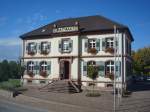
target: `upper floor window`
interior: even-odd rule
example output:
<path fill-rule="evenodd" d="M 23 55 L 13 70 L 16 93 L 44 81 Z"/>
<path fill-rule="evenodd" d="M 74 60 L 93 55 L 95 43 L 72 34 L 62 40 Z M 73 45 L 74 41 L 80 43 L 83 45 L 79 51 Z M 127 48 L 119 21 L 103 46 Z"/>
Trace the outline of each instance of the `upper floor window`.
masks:
<path fill-rule="evenodd" d="M 84 45 L 85 49 L 84 50 L 89 53 L 96 54 L 100 49 L 100 39 L 94 39 L 96 38 L 92 39 L 84 39 L 85 43 Z"/>
<path fill-rule="evenodd" d="M 106 41 L 106 48 L 113 48 L 114 46 L 114 39 L 112 38 L 107 38 Z"/>
<path fill-rule="evenodd" d="M 68 53 L 72 51 L 72 47 L 73 41 L 70 39 L 64 39 L 60 41 L 59 42 L 59 52 L 66 53 Z"/>
<path fill-rule="evenodd" d="M 69 41 L 67 40 L 63 40 L 63 50 L 64 52 L 68 52 L 69 50 Z"/>
<path fill-rule="evenodd" d="M 36 47 L 36 43 L 32 42 L 33 43 L 28 43 L 26 47 L 26 50 L 28 54 L 33 55 L 35 54 L 37 50 Z"/>
<path fill-rule="evenodd" d="M 89 48 L 96 48 L 96 40 L 94 39 L 90 39 L 89 42 Z"/>
<path fill-rule="evenodd" d="M 51 44 L 47 42 L 41 42 L 41 47 L 40 51 L 41 49 L 41 54 L 48 54 L 50 51 L 50 46 Z"/>

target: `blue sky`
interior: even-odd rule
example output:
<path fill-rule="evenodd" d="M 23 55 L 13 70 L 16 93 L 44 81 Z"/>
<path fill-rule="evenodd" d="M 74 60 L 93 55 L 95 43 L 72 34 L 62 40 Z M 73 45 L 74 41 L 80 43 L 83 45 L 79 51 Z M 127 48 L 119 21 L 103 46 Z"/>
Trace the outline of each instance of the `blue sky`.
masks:
<path fill-rule="evenodd" d="M 49 23 L 58 19 L 73 17 L 93 15 L 102 15 L 113 20 L 121 23 L 127 25 L 130 29 L 132 33 L 135 40 L 132 47 L 135 50 L 142 47 L 150 45 L 150 11 L 149 13 L 150 7 L 150 0 L 0 0 L 0 60 L 5 59 L 14 60 L 12 59 L 17 59 L 21 54 L 21 41 L 18 36 L 41 26 Z"/>

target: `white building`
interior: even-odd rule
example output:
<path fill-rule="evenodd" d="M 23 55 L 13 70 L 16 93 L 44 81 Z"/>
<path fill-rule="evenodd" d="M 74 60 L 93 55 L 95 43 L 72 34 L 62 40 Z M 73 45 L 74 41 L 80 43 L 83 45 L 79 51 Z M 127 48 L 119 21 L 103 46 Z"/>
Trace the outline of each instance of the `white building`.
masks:
<path fill-rule="evenodd" d="M 98 66 L 98 76 L 96 80 L 98 82 L 97 86 L 108 87 L 108 82 L 112 82 L 111 77 L 116 73 L 117 78 L 122 76 L 122 82 L 125 83 L 127 82 L 128 78 L 131 74 L 131 65 L 132 61 L 131 54 L 131 45 L 133 38 L 130 31 L 128 27 L 113 21 L 101 16 L 87 16 L 89 17 L 70 18 L 66 19 L 58 20 L 47 25 L 25 34 L 19 37 L 22 39 L 22 60 L 26 69 L 24 73 L 23 80 L 24 78 L 24 83 L 46 83 L 54 79 L 62 80 L 65 79 L 69 79 L 77 82 L 82 85 L 87 86 L 91 80 L 91 79 L 87 77 L 87 66 Z M 114 49 L 116 44 L 117 59 L 115 58 Z M 114 34 L 114 25 L 117 29 L 117 34 Z M 116 71 L 114 71 L 116 67 Z"/>

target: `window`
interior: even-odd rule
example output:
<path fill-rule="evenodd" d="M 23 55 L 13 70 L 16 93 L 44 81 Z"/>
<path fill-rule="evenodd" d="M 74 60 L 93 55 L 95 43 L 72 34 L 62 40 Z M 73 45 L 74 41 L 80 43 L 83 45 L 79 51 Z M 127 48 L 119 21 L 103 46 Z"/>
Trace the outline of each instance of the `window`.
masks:
<path fill-rule="evenodd" d="M 94 39 L 90 39 L 89 42 L 89 48 L 96 48 L 96 40 Z"/>
<path fill-rule="evenodd" d="M 73 45 L 73 40 L 69 39 L 61 39 L 63 40 L 59 40 L 59 52 L 62 53 L 70 53 L 71 52 L 73 48 L 72 49 Z"/>
<path fill-rule="evenodd" d="M 107 38 L 106 41 L 106 48 L 113 48 L 114 46 L 114 39 L 112 38 Z"/>
<path fill-rule="evenodd" d="M 42 42 L 41 45 L 41 49 L 40 47 L 41 53 L 42 54 L 48 54 L 50 51 L 50 43 L 46 42 Z"/>
<path fill-rule="evenodd" d="M 40 71 L 46 71 L 47 69 L 47 63 L 48 62 L 45 61 L 41 62 L 40 67 Z"/>
<path fill-rule="evenodd" d="M 27 50 L 29 52 L 27 53 L 32 55 L 36 53 L 36 43 L 32 42 L 33 43 L 28 43 Z"/>
<path fill-rule="evenodd" d="M 113 74 L 114 72 L 114 61 L 107 61 L 106 64 L 106 75 L 108 73 Z"/>
<path fill-rule="evenodd" d="M 27 69 L 30 73 L 31 72 L 34 70 L 34 63 L 35 62 L 32 61 L 28 62 Z"/>
<path fill-rule="evenodd" d="M 41 45 L 42 47 L 40 48 L 44 51 L 46 51 L 48 48 L 48 43 L 46 42 L 42 42 Z"/>
<path fill-rule="evenodd" d="M 63 52 L 68 52 L 69 50 L 69 41 L 67 40 L 63 40 Z"/>
<path fill-rule="evenodd" d="M 88 66 L 96 66 L 96 62 L 94 61 L 90 61 L 86 64 L 88 64 Z"/>

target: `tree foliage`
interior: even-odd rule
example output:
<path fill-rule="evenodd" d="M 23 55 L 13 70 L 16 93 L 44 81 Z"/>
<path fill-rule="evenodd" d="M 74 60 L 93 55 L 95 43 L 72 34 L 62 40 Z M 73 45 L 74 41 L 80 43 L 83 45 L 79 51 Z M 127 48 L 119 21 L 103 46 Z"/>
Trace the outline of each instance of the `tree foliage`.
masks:
<path fill-rule="evenodd" d="M 23 74 L 24 70 L 24 67 L 21 67 L 21 64 L 19 62 L 13 61 L 9 61 L 9 62 L 6 60 L 2 60 L 4 61 L 0 62 L 0 81 L 7 81 L 9 79 L 20 79 Z"/>
<path fill-rule="evenodd" d="M 132 52 L 132 56 L 134 61 L 133 66 L 133 72 L 136 74 L 142 74 L 140 73 L 145 74 L 150 74 L 150 45 L 149 47 L 145 47 L 136 51 L 134 51 Z"/>

